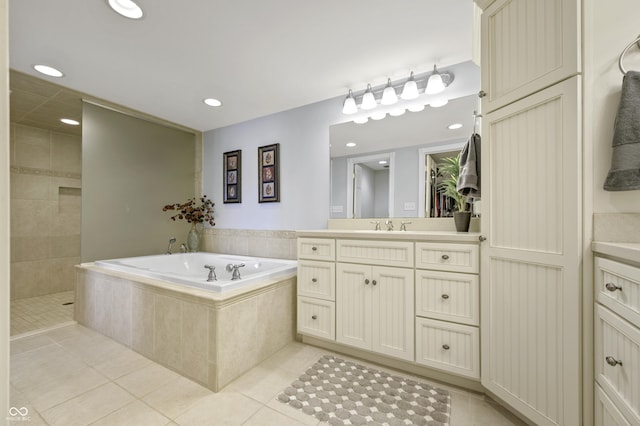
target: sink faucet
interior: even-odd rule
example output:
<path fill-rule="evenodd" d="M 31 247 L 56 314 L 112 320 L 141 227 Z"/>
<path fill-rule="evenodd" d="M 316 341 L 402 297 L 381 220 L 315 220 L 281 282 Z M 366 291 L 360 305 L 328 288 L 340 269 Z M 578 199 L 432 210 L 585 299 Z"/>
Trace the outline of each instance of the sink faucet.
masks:
<path fill-rule="evenodd" d="M 380 221 L 372 221 L 369 223 L 375 224 L 375 231 L 377 231 L 381 230 L 380 223 Z"/>
<path fill-rule="evenodd" d="M 393 224 L 391 220 L 386 220 L 385 223 L 387 227 L 387 231 L 393 231 L 394 229 L 394 228 Z"/>
<path fill-rule="evenodd" d="M 172 253 L 172 244 L 176 242 L 176 238 L 175 237 L 171 237 L 169 241 L 168 247 L 167 250 L 167 254 L 171 255 Z"/>
<path fill-rule="evenodd" d="M 237 280 L 241 279 L 239 268 L 243 267 L 246 265 L 243 263 L 235 265 L 229 264 L 225 267 L 227 272 L 232 272 L 232 280 Z"/>
<path fill-rule="evenodd" d="M 406 227 L 407 224 L 411 224 L 413 222 L 409 221 L 402 221 L 401 224 L 400 231 L 405 231 L 407 230 Z"/>

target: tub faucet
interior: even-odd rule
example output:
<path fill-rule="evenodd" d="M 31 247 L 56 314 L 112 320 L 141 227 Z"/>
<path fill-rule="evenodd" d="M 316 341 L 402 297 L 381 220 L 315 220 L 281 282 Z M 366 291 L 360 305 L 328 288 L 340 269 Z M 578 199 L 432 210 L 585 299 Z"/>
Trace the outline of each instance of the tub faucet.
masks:
<path fill-rule="evenodd" d="M 241 279 L 239 268 L 243 267 L 246 265 L 243 263 L 235 265 L 229 264 L 225 267 L 227 272 L 232 272 L 232 280 L 237 280 Z"/>
<path fill-rule="evenodd" d="M 205 265 L 204 267 L 205 269 L 209 269 L 209 273 L 207 278 L 207 282 L 217 281 L 217 277 L 215 273 L 215 266 L 209 265 Z"/>
<path fill-rule="evenodd" d="M 400 231 L 407 231 L 406 226 L 407 224 L 411 224 L 413 222 L 409 221 L 402 221 L 401 224 Z"/>
<path fill-rule="evenodd" d="M 172 244 L 176 242 L 176 238 L 175 237 L 171 237 L 173 238 L 170 238 L 167 250 L 167 254 L 171 255 L 172 253 Z"/>
<path fill-rule="evenodd" d="M 375 224 L 375 229 L 373 230 L 377 231 L 381 230 L 380 223 L 380 221 L 372 221 L 369 223 Z"/>
<path fill-rule="evenodd" d="M 180 253 L 185 253 L 187 252 L 187 248 L 185 244 L 183 242 L 180 247 Z"/>
<path fill-rule="evenodd" d="M 386 219 L 385 224 L 387 227 L 387 231 L 392 231 L 394 230 L 394 226 L 391 220 L 387 220 Z"/>

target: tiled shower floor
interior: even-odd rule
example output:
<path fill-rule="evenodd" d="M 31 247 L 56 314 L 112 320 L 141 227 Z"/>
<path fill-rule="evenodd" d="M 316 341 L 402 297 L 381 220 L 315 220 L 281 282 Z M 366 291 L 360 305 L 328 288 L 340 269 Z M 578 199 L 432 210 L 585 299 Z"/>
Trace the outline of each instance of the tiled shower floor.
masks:
<path fill-rule="evenodd" d="M 35 331 L 40 329 L 47 328 L 71 321 L 73 321 L 73 317 L 74 305 L 69 303 L 74 301 L 74 291 L 67 291 L 48 295 L 11 301 L 10 314 L 10 332 L 11 336 Z"/>

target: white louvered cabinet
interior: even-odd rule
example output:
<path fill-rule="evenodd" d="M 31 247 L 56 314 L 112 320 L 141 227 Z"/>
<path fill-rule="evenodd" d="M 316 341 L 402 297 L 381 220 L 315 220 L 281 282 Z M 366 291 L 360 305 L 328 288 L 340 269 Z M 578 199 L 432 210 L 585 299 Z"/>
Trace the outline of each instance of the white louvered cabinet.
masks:
<path fill-rule="evenodd" d="M 594 285 L 597 299 L 594 329 L 594 361 L 596 385 L 596 412 L 595 421 L 596 425 L 624 425 L 628 424 L 640 425 L 640 266 L 632 265 L 627 263 L 595 256 Z"/>

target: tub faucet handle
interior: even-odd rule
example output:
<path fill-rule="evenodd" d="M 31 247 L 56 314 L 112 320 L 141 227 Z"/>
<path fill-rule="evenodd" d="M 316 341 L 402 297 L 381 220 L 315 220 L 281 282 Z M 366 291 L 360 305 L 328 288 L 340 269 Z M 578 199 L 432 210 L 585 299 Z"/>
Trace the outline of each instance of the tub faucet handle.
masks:
<path fill-rule="evenodd" d="M 176 242 L 176 238 L 175 237 L 171 237 L 169 240 L 169 242 L 167 250 L 167 254 L 172 254 L 172 245 Z"/>
<path fill-rule="evenodd" d="M 243 267 L 246 265 L 243 263 L 235 265 L 231 264 L 227 264 L 226 269 L 227 272 L 231 272 L 232 274 L 232 280 L 238 280 L 241 278 L 239 268 Z"/>
<path fill-rule="evenodd" d="M 217 281 L 217 277 L 215 273 L 215 266 L 209 265 L 205 265 L 204 267 L 205 269 L 209 269 L 209 273 L 207 278 L 207 282 Z"/>

